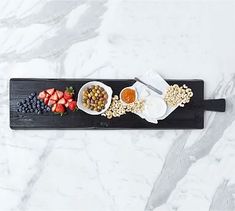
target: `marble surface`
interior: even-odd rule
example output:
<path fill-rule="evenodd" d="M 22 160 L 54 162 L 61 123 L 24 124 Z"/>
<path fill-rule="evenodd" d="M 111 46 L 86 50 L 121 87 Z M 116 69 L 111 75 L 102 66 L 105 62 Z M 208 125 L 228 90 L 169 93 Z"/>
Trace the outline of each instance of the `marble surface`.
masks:
<path fill-rule="evenodd" d="M 235 41 L 235 1 L 193 0 L 189 1 L 117 0 L 0 0 L 0 158 L 0 211 L 156 211 L 230 211 L 235 210 L 235 91 Z M 225 97 L 227 101 L 227 113 L 205 112 L 205 130 L 131 131 L 12 131 L 9 127 L 9 78 L 14 77 L 77 78 L 81 77 L 100 78 L 131 78 L 150 69 L 156 70 L 165 78 L 191 79 L 196 78 L 205 80 L 205 98 Z"/>

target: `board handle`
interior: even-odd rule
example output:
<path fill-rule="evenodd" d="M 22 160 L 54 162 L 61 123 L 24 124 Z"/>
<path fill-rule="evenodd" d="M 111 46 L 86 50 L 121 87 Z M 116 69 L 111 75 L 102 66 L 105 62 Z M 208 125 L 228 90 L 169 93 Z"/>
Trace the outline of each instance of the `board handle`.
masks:
<path fill-rule="evenodd" d="M 226 104 L 226 103 L 225 99 L 207 99 L 209 100 L 204 100 L 203 102 L 203 106 L 205 110 L 210 111 L 225 112 Z"/>

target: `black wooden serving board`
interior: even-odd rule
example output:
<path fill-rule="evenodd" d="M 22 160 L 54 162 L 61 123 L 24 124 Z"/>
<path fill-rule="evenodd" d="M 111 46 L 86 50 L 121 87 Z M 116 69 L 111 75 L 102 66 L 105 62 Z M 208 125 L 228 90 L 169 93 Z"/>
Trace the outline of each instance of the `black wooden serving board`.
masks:
<path fill-rule="evenodd" d="M 204 126 L 204 108 L 201 106 L 204 99 L 204 82 L 201 80 L 166 80 L 170 84 L 174 84 L 176 83 L 180 85 L 187 84 L 192 89 L 194 94 L 190 103 L 183 108 L 178 108 L 165 119 L 158 122 L 158 124 L 154 124 L 150 123 L 136 115 L 131 113 L 129 113 L 118 118 L 113 118 L 110 120 L 102 116 L 94 116 L 87 114 L 80 110 L 76 112 L 68 112 L 67 115 L 62 116 L 54 114 L 51 112 L 40 115 L 33 113 L 22 114 L 17 112 L 17 102 L 25 98 L 32 92 L 38 93 L 41 91 L 52 87 L 63 91 L 68 86 L 72 86 L 76 91 L 76 96 L 82 85 L 94 79 L 19 79 L 15 78 L 10 80 L 10 127 L 13 129 L 202 129 Z M 133 80 L 116 80 L 98 79 L 112 88 L 114 94 L 118 94 L 122 88 L 132 85 L 135 81 Z"/>

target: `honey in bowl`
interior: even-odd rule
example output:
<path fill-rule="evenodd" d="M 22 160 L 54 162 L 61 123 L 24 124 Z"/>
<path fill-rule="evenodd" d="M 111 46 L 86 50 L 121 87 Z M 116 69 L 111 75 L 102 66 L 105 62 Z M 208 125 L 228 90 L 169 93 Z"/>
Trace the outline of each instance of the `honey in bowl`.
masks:
<path fill-rule="evenodd" d="M 121 92 L 120 95 L 121 102 L 122 101 L 127 104 L 130 104 L 135 102 L 136 100 L 136 90 L 133 88 L 128 87 L 124 88 Z"/>

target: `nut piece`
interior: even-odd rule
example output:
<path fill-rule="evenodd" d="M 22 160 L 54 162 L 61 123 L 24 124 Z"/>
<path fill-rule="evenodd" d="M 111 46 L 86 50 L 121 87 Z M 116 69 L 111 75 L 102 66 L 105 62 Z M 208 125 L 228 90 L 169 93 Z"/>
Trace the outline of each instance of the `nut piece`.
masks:
<path fill-rule="evenodd" d="M 191 97 L 192 99 L 193 94 L 192 90 L 186 86 L 184 83 L 184 85 L 180 87 L 179 85 L 175 84 L 169 87 L 166 92 L 165 95 L 164 99 L 168 105 L 168 106 L 173 107 L 178 107 L 176 106 L 184 107 L 185 104 L 190 102 Z"/>
<path fill-rule="evenodd" d="M 122 103 L 117 95 L 115 95 L 112 99 L 111 105 L 110 105 L 109 109 L 102 114 L 100 115 L 107 117 L 109 119 L 110 119 L 114 117 L 120 117 L 122 115 L 126 114 L 128 112 L 135 112 L 142 111 L 144 107 L 144 101 L 137 101 L 132 104 L 127 105 L 123 105 L 123 103 Z"/>

